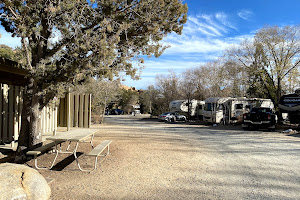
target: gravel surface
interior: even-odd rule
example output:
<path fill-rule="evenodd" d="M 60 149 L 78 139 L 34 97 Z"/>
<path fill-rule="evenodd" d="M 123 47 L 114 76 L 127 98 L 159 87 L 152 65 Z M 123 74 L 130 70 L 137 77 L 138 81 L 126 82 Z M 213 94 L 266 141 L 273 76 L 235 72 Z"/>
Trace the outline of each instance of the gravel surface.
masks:
<path fill-rule="evenodd" d="M 143 115 L 132 116 L 125 115 L 123 116 L 108 116 L 105 124 L 97 125 L 93 127 L 99 129 L 94 140 L 95 145 L 106 139 L 113 140 L 110 146 L 110 154 L 101 161 L 96 171 L 89 173 L 79 171 L 72 156 L 59 156 L 59 162 L 53 170 L 38 170 L 43 176 L 55 180 L 50 184 L 52 191 L 51 199 L 127 199 L 218 199 L 300 199 L 300 161 L 299 157 L 300 151 L 300 138 L 276 132 L 250 131 L 245 131 L 238 127 L 226 126 L 211 127 L 202 125 L 190 125 L 183 123 L 165 123 L 150 119 L 143 119 Z M 84 167 L 92 167 L 93 159 L 80 155 L 80 161 Z M 52 155 L 46 154 L 39 157 L 41 164 L 48 164 Z M 79 151 L 87 153 L 90 149 L 89 144 L 80 144 Z M 31 161 L 26 164 L 33 166 L 35 162 Z"/>

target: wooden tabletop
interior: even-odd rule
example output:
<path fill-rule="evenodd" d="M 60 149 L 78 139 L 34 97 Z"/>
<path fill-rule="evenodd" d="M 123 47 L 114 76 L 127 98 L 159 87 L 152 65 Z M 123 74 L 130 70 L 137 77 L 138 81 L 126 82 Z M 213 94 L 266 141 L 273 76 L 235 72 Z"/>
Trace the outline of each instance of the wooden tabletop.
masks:
<path fill-rule="evenodd" d="M 73 129 L 66 132 L 58 133 L 57 134 L 57 135 L 46 138 L 46 140 L 59 141 L 81 141 L 89 137 L 97 131 L 96 129 L 82 129 L 78 128 L 80 129 Z"/>

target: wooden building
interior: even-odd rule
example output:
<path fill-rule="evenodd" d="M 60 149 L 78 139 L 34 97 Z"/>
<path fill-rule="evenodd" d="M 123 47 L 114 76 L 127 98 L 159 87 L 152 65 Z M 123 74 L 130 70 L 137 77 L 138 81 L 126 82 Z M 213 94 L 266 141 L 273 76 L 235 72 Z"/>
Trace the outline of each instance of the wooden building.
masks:
<path fill-rule="evenodd" d="M 23 86 L 26 84 L 25 77 L 28 73 L 26 70 L 18 68 L 18 64 L 12 61 L 0 58 L 0 113 L 1 111 L 0 120 L 0 144 L 9 144 L 13 147 L 15 147 L 19 134 L 21 126 L 21 120 L 23 101 L 22 102 L 23 90 Z M 56 133 L 57 127 L 67 127 L 68 131 L 72 127 L 80 127 L 89 128 L 91 124 L 91 94 L 81 94 L 67 93 L 65 98 L 60 99 L 54 103 L 43 108 L 41 116 L 41 131 L 42 135 L 55 135 Z"/>

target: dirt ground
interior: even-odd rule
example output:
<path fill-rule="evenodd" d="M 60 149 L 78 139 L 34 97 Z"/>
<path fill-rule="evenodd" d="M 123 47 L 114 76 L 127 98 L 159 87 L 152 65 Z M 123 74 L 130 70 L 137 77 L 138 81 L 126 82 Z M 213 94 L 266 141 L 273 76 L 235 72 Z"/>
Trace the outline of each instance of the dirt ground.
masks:
<path fill-rule="evenodd" d="M 94 143 L 96 145 L 102 141 L 108 139 L 113 141 L 110 146 L 110 154 L 105 159 L 100 158 L 101 163 L 96 171 L 89 173 L 79 171 L 75 162 L 73 156 L 63 155 L 58 158 L 61 162 L 56 165 L 53 170 L 38 170 L 44 177 L 55 180 L 50 184 L 52 191 L 51 199 L 156 199 L 197 199 L 197 193 L 193 192 L 193 181 L 197 173 L 197 168 L 193 169 L 186 169 L 184 163 L 198 163 L 202 160 L 199 152 L 202 147 L 193 148 L 188 145 L 188 141 L 184 141 L 181 137 L 163 134 L 140 127 L 132 127 L 121 125 L 112 125 L 104 124 L 94 128 L 99 128 L 99 131 L 95 134 Z M 54 155 L 46 154 L 39 157 L 39 165 L 49 165 Z M 82 167 L 91 168 L 93 163 L 94 159 L 81 156 L 80 161 Z M 88 152 L 91 147 L 87 144 L 80 144 L 78 152 Z M 33 159 L 27 163 L 30 166 L 34 166 Z"/>
<path fill-rule="evenodd" d="M 277 132 L 245 131 L 238 126 L 205 126 L 200 124 L 170 123 L 157 122 L 157 120 L 143 120 L 141 116 L 109 116 L 106 123 L 91 127 L 98 129 L 94 139 L 94 146 L 107 139 L 113 141 L 110 146 L 110 154 L 104 158 L 100 158 L 97 170 L 90 173 L 79 171 L 73 156 L 60 155 L 57 163 L 52 170 L 38 170 L 44 177 L 51 181 L 50 186 L 52 191 L 51 200 L 77 199 L 108 200 L 158 199 L 170 200 L 178 199 L 300 199 L 300 161 L 299 157 L 300 147 L 300 140 L 299 135 L 290 135 Z M 79 157 L 82 168 L 92 168 L 94 159 L 85 157 L 83 153 L 87 153 L 92 149 L 88 143 L 84 143 L 79 146 L 78 152 L 83 152 Z M 39 165 L 49 166 L 54 157 L 54 154 L 43 154 L 39 159 Z M 30 160 L 25 164 L 34 167 L 34 160 Z"/>

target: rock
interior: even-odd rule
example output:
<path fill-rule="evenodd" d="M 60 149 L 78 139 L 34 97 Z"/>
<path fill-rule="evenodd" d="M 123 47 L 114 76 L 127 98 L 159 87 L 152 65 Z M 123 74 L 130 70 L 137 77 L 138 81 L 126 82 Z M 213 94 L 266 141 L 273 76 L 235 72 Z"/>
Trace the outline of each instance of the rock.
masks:
<path fill-rule="evenodd" d="M 0 164 L 0 178 L 1 176 L 0 183 L 0 200 L 6 200 L 10 199 L 21 200 L 25 199 L 32 200 L 46 200 L 50 199 L 51 190 L 44 177 L 36 170 L 32 168 L 22 165 L 9 163 Z"/>

